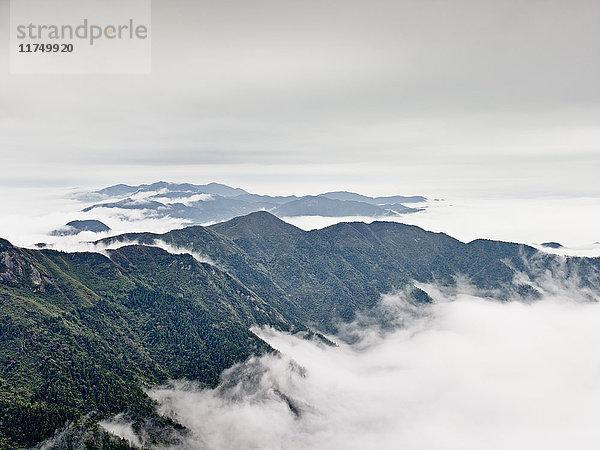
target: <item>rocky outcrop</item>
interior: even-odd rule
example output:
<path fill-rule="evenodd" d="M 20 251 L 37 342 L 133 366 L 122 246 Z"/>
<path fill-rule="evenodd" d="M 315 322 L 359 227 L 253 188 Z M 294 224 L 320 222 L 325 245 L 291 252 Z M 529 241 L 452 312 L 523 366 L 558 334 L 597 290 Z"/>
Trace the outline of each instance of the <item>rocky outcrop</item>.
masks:
<path fill-rule="evenodd" d="M 4 239 L 0 239 L 0 282 L 18 283 L 23 282 L 27 282 L 31 290 L 35 292 L 45 292 L 45 283 L 52 283 L 51 277 L 41 273 L 32 263 L 27 261 L 19 249 L 14 246 Z"/>
<path fill-rule="evenodd" d="M 25 270 L 25 261 L 19 253 L 18 250 L 5 240 L 0 240 L 0 280 L 15 282 L 22 281 Z"/>

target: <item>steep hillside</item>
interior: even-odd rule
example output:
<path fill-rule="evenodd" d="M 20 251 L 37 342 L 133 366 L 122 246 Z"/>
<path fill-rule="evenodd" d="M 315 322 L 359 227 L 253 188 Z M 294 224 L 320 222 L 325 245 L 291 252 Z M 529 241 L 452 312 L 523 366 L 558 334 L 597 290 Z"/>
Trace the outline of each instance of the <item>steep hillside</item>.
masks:
<path fill-rule="evenodd" d="M 55 251 L 19 249 L 0 239 L 0 443 L 0 447 L 28 446 L 52 434 L 54 430 L 93 411 L 97 418 L 124 412 L 138 425 L 150 417 L 158 431 L 175 425 L 157 415 L 142 388 L 173 378 L 188 378 L 214 386 L 222 370 L 254 354 L 270 350 L 268 346 L 248 330 L 253 324 L 270 325 L 283 330 L 307 330 L 304 323 L 326 331 L 335 331 L 340 319 L 349 320 L 376 304 L 381 295 L 401 288 L 411 294 L 414 302 L 431 302 L 427 294 L 414 286 L 415 281 L 452 286 L 461 278 L 499 298 L 537 298 L 536 280 L 568 278 L 572 288 L 586 291 L 596 300 L 600 291 L 600 258 L 566 258 L 543 253 L 525 245 L 485 240 L 463 243 L 443 233 L 433 233 L 414 226 L 388 222 L 342 223 L 310 232 L 303 231 L 266 212 L 257 212 L 209 227 L 191 227 L 160 234 L 142 233 L 122 235 L 98 242 L 99 249 L 112 246 L 105 257 L 99 253 L 63 253 Z M 198 258 L 211 261 L 203 264 L 189 254 L 172 254 L 153 245 L 164 246 L 172 250 L 192 252 Z"/>
<path fill-rule="evenodd" d="M 188 255 L 172 255 L 157 248 L 130 246 L 111 252 L 110 258 L 94 253 L 66 253 L 17 249 L 2 239 L 0 243 L 0 393 L 0 448 L 28 446 L 48 437 L 65 423 L 93 411 L 104 417 L 126 411 L 137 421 L 150 417 L 159 422 L 164 419 L 154 416 L 153 405 L 141 388 L 174 378 L 188 378 L 214 385 L 223 369 L 254 354 L 269 350 L 268 346 L 248 330 L 252 324 L 268 324 L 281 329 L 291 329 L 291 324 L 269 305 L 226 273 L 211 265 L 198 262 Z"/>
<path fill-rule="evenodd" d="M 476 286 L 502 298 L 516 295 L 535 299 L 539 294 L 534 287 L 522 281 L 521 273 L 535 281 L 549 271 L 558 276 L 566 276 L 580 280 L 581 285 L 599 287 L 597 273 L 600 268 L 600 259 L 564 258 L 539 252 L 534 248 L 520 244 L 483 240 L 464 243 L 442 233 L 432 233 L 418 227 L 393 222 L 341 223 L 319 230 L 303 231 L 266 212 L 261 211 L 208 227 L 190 227 L 163 234 L 131 234 L 102 241 L 106 243 L 131 240 L 152 243 L 157 240 L 204 255 L 212 260 L 282 312 L 298 320 L 331 331 L 339 319 L 351 319 L 357 310 L 369 308 L 377 302 L 381 294 L 412 285 L 414 281 L 454 285 L 459 278 L 464 278 Z M 413 292 L 417 301 L 428 301 L 428 297 L 416 288 Z M 514 282 L 517 276 L 522 282 Z"/>

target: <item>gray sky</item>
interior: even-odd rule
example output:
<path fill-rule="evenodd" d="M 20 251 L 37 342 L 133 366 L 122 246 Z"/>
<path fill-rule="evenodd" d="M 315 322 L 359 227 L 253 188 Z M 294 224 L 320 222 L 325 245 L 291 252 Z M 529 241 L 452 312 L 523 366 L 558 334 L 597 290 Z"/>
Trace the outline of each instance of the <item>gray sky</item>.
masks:
<path fill-rule="evenodd" d="M 139 183 L 161 179 L 197 182 L 220 181 L 260 192 L 302 193 L 344 188 L 375 194 L 410 193 L 434 196 L 465 195 L 504 196 L 567 195 L 600 195 L 597 177 L 600 166 L 600 1 L 355 1 L 153 1 L 152 75 L 9 75 L 8 58 L 0 59 L 0 153 L 2 165 L 1 185 L 105 185 L 117 182 Z M 8 0 L 0 0 L 1 47 L 7 48 Z"/>

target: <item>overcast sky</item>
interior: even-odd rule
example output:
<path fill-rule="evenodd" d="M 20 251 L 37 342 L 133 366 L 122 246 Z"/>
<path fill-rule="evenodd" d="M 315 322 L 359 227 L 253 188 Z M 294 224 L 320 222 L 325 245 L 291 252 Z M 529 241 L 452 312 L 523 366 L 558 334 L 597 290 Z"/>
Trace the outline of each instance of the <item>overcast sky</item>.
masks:
<path fill-rule="evenodd" d="M 0 59 L 0 149 L 3 185 L 101 185 L 165 180 L 198 182 L 219 181 L 260 192 L 304 193 L 343 188 L 375 194 L 400 193 L 436 196 L 467 195 L 499 196 L 600 195 L 600 34 L 598 1 L 511 1 L 348 0 L 340 1 L 207 1 L 153 0 L 152 75 L 9 75 L 8 57 Z M 0 0 L 1 48 L 8 49 L 8 0 Z"/>

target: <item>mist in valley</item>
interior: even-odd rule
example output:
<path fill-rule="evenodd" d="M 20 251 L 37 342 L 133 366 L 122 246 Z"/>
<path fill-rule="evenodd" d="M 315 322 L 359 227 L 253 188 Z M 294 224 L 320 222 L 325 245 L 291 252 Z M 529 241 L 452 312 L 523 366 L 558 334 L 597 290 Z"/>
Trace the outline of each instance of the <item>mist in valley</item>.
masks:
<path fill-rule="evenodd" d="M 383 296 L 376 310 L 340 327 L 340 336 L 329 336 L 338 346 L 332 346 L 263 327 L 253 331 L 279 352 L 253 358 L 224 372 L 217 389 L 203 389 L 191 382 L 175 381 L 148 393 L 161 404 L 159 411 L 184 424 L 190 431 L 177 448 L 200 449 L 258 448 L 271 449 L 391 448 L 446 449 L 523 449 L 596 448 L 600 439 L 594 432 L 600 395 L 600 306 L 597 295 L 572 291 L 569 280 L 545 279 L 542 298 L 533 302 L 497 301 L 464 284 L 452 289 L 429 285 L 423 286 L 435 301 L 426 306 L 412 304 L 403 293 Z M 104 426 L 116 432 L 115 423 L 108 422 Z"/>

